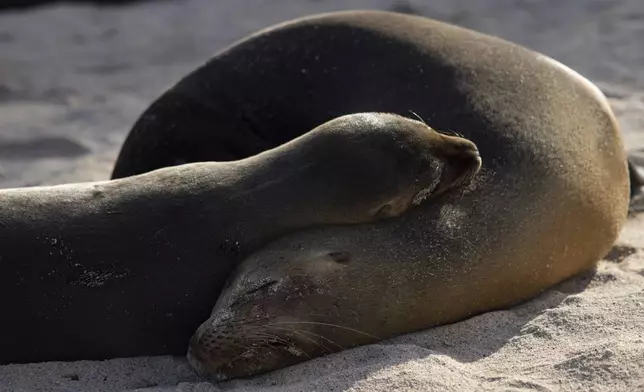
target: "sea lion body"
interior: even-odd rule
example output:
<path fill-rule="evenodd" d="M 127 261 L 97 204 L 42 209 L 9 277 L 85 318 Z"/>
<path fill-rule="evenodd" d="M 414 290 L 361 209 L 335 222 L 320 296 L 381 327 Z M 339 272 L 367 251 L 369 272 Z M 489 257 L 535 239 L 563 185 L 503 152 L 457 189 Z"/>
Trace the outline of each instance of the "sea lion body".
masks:
<path fill-rule="evenodd" d="M 626 219 L 629 202 L 629 175 L 622 139 L 614 117 L 602 93 L 583 77 L 548 57 L 503 40 L 425 18 L 376 11 L 330 13 L 294 20 L 262 31 L 232 45 L 169 90 L 145 112 L 128 137 L 114 171 L 115 178 L 171 164 L 177 157 L 186 160 L 227 160 L 251 155 L 289 140 L 317 124 L 348 113 L 370 111 L 404 114 L 414 111 L 434 128 L 458 131 L 478 146 L 484 165 L 467 192 L 453 192 L 393 219 L 365 225 L 308 229 L 294 234 L 251 256 L 237 271 L 210 318 L 193 338 L 189 359 L 202 375 L 223 379 L 253 374 L 280 367 L 328 352 L 321 346 L 331 346 L 331 351 L 462 319 L 472 315 L 517 304 L 566 279 L 592 267 L 611 248 Z M 256 322 L 264 326 L 263 336 L 245 334 L 244 327 Z M 290 334 L 272 326 L 278 320 L 300 329 Z M 341 325 L 326 330 L 321 324 Z"/>
<path fill-rule="evenodd" d="M 251 157 L 233 162 L 192 163 L 158 170 L 118 180 L 68 185 L 0 190 L 0 306 L 6 316 L 0 328 L 0 363 L 70 360 L 185 353 L 191 335 L 207 317 L 236 262 L 272 239 L 305 227 L 328 224 L 351 224 L 393 217 L 421 203 L 420 197 L 438 195 L 470 177 L 481 165 L 475 145 L 461 138 L 439 134 L 420 122 L 386 114 L 354 114 L 325 123 L 293 141 Z"/>

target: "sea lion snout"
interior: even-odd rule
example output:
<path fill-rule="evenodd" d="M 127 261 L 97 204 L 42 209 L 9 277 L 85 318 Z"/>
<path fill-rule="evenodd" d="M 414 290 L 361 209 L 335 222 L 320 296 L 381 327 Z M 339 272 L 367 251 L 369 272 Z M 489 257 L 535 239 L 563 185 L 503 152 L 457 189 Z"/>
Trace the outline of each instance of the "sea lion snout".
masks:
<path fill-rule="evenodd" d="M 445 142 L 442 146 L 441 154 L 447 158 L 457 158 L 480 157 L 480 153 L 476 144 L 473 142 L 463 137 L 446 135 L 442 134 L 441 136 Z"/>
<path fill-rule="evenodd" d="M 480 169 L 482 165 L 482 160 L 478 148 L 475 143 L 460 136 L 451 136 L 434 130 L 428 127 L 433 132 L 432 142 L 429 148 L 433 157 L 440 164 L 436 167 L 432 167 L 428 165 L 431 169 L 424 173 L 419 180 L 420 183 L 428 185 L 418 191 L 412 200 L 412 205 L 418 205 L 424 202 L 429 198 L 433 198 L 442 194 L 451 189 L 456 188 L 469 182 Z"/>
<path fill-rule="evenodd" d="M 255 369 L 258 373 L 263 369 L 273 369 L 303 361 L 301 357 L 306 357 L 309 347 L 305 349 L 307 341 L 307 327 L 297 322 L 289 322 L 290 318 L 278 317 L 271 318 L 254 314 L 249 317 L 242 316 L 229 322 L 211 318 L 202 324 L 192 337 L 188 348 L 187 359 L 191 366 L 200 377 L 207 380 L 219 382 L 238 377 L 248 376 L 248 369 Z M 298 337 L 304 336 L 304 341 L 300 342 Z"/>
<path fill-rule="evenodd" d="M 218 380 L 224 377 L 221 373 L 222 368 L 226 365 L 228 359 L 238 356 L 237 348 L 231 345 L 227 336 L 231 333 L 225 322 L 218 324 L 213 319 L 208 319 L 195 332 L 190 340 L 186 357 L 189 363 L 199 376 L 208 379 Z"/>
<path fill-rule="evenodd" d="M 192 368 L 201 376 L 209 374 L 208 369 L 204 366 L 205 362 L 206 364 L 204 356 L 201 352 L 199 348 L 192 348 L 197 346 L 190 344 L 187 355 L 187 359 Z"/>
<path fill-rule="evenodd" d="M 455 167 L 463 172 L 462 176 L 472 176 L 478 172 L 482 165 L 482 160 L 478 149 L 475 144 L 463 139 L 463 142 L 456 145 L 452 154 L 448 155 L 447 160 L 451 166 Z"/>
<path fill-rule="evenodd" d="M 459 170 L 461 170 L 467 174 L 475 174 L 480 168 L 482 164 L 480 153 L 476 144 L 466 139 L 459 138 L 458 140 L 453 140 L 449 143 L 444 152 L 444 157 L 450 166 L 452 166 Z"/>
<path fill-rule="evenodd" d="M 482 159 L 479 151 L 477 145 L 473 142 L 460 136 L 453 136 L 441 134 L 442 142 L 439 149 L 434 152 L 444 163 L 439 182 L 434 191 L 432 192 L 434 196 L 441 194 L 448 190 L 468 184 L 474 177 L 482 167 Z"/>

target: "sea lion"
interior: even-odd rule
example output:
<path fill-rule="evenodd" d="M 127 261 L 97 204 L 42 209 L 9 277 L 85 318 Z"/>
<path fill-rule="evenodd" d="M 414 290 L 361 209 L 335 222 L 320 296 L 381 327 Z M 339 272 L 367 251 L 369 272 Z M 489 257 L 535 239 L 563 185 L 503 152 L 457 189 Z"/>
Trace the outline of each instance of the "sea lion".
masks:
<path fill-rule="evenodd" d="M 289 232 L 314 225 L 367 222 L 395 216 L 470 179 L 481 165 L 475 144 L 461 138 L 438 133 L 421 122 L 389 114 L 367 113 L 344 116 L 326 123 L 285 144 L 251 157 L 231 162 L 194 163 L 162 169 L 118 180 L 46 187 L 0 190 L 0 306 L 6 316 L 0 328 L 0 363 L 112 358 L 116 357 L 186 353 L 190 337 L 208 315 L 235 262 L 263 244 Z"/>
<path fill-rule="evenodd" d="M 201 375 L 222 379 L 260 373 L 332 351 L 463 319 L 472 315 L 517 304 L 566 279 L 592 267 L 611 248 L 626 219 L 629 202 L 629 174 L 622 139 L 613 114 L 603 94 L 585 78 L 547 56 L 495 37 L 421 17 L 376 11 L 352 11 L 310 16 L 263 30 L 227 48 L 160 97 L 137 122 L 122 149 L 113 173 L 116 178 L 171 164 L 177 158 L 188 160 L 238 159 L 288 141 L 313 125 L 352 112 L 376 111 L 402 114 L 412 110 L 436 129 L 455 129 L 478 146 L 484 165 L 470 186 L 462 192 L 450 192 L 395 218 L 362 225 L 313 228 L 292 233 L 251 256 L 238 268 L 210 317 L 193 337 L 188 358 Z"/>

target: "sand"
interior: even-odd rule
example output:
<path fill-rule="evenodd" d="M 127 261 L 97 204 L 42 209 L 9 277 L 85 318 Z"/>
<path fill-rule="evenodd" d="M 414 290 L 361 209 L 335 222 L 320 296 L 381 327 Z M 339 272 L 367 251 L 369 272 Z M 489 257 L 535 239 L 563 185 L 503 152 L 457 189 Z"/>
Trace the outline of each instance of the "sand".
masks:
<path fill-rule="evenodd" d="M 597 83 L 608 96 L 620 122 L 629 151 L 644 148 L 644 3 L 640 0 L 532 1 L 506 0 L 446 0 L 395 2 L 391 0 L 261 1 L 174 0 L 111 8 L 63 5 L 0 14 L 0 188 L 106 179 L 125 135 L 142 110 L 165 89 L 224 46 L 253 31 L 284 20 L 316 12 L 362 8 L 406 10 L 412 8 L 425 15 L 509 39 L 545 53 L 570 66 Z M 251 379 L 218 384 L 201 383 L 183 358 L 164 357 L 121 359 L 99 362 L 54 363 L 0 366 L 0 391 L 370 391 L 644 391 L 644 214 L 629 221 L 614 252 L 595 271 L 570 280 L 515 308 L 483 314 L 465 321 L 342 352 Z"/>

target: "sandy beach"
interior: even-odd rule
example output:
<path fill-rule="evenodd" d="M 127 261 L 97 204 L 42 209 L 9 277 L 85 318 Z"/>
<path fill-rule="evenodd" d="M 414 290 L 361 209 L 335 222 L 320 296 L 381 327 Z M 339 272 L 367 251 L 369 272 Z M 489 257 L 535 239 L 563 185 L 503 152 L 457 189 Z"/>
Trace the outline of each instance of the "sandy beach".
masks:
<path fill-rule="evenodd" d="M 167 0 L 116 7 L 58 5 L 0 13 L 0 188 L 108 179 L 119 148 L 131 126 L 144 109 L 168 87 L 230 43 L 261 28 L 296 17 L 321 12 L 350 9 L 407 10 L 504 38 L 544 53 L 568 65 L 597 84 L 609 98 L 624 134 L 627 150 L 644 150 L 644 3 L 640 0 L 533 1 L 507 0 L 442 0 L 422 1 L 360 0 L 256 1 Z M 487 313 L 457 323 L 334 354 L 254 378 L 213 384 L 200 381 L 183 357 L 128 358 L 97 362 L 52 363 L 0 366 L 0 391 L 195 391 L 543 391 L 644 391 L 644 214 L 629 220 L 614 250 L 593 271 L 556 286 L 536 298 L 512 309 Z"/>

